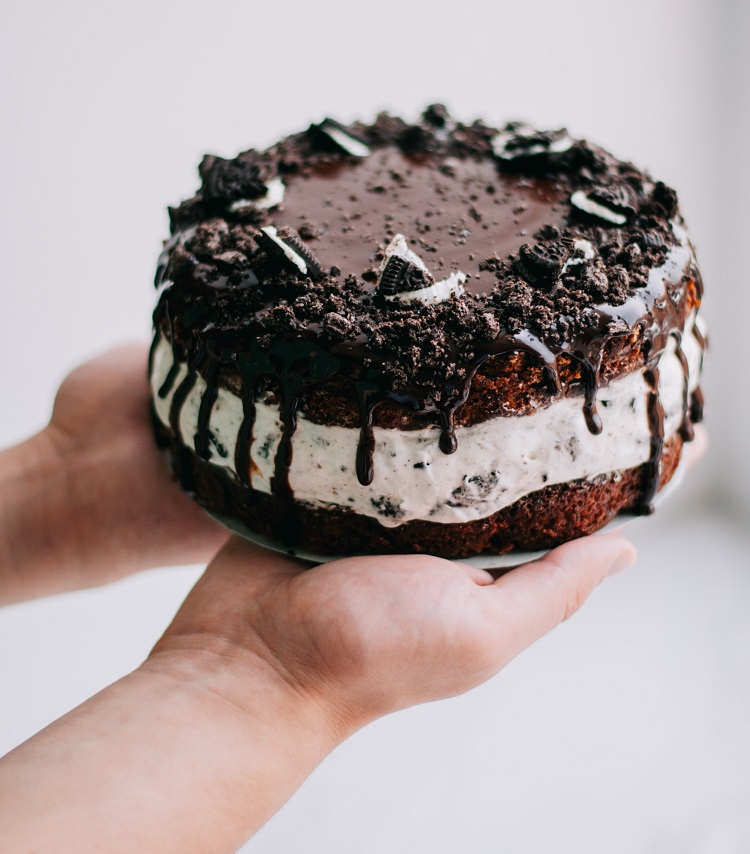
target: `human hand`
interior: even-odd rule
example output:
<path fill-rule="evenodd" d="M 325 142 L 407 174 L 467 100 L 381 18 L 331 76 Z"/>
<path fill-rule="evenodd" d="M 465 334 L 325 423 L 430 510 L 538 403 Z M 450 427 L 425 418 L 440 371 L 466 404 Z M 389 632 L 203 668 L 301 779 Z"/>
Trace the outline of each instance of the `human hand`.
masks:
<path fill-rule="evenodd" d="M 228 533 L 204 513 L 174 482 L 157 449 L 150 420 L 146 345 L 127 345 L 109 352 L 75 369 L 60 386 L 49 425 L 32 439 L 2 453 L 0 468 L 0 550 L 0 600 L 9 601 L 105 583 L 150 566 L 203 562 L 211 558 L 226 540 Z"/>
<path fill-rule="evenodd" d="M 633 548 L 618 536 L 598 535 L 565 544 L 539 561 L 516 568 L 498 579 L 472 567 L 427 556 L 392 556 L 345 559 L 311 569 L 233 538 L 212 562 L 145 664 L 43 731 L 0 763 L 0 796 L 13 820 L 6 823 L 6 849 L 65 852 L 86 850 L 131 851 L 133 838 L 143 852 L 234 851 L 286 802 L 312 769 L 349 734 L 374 718 L 403 707 L 460 693 L 489 678 L 520 651 L 576 611 L 605 574 L 624 568 L 633 558 Z"/>
<path fill-rule="evenodd" d="M 347 558 L 310 569 L 283 555 L 270 553 L 234 537 L 217 556 L 196 585 L 152 655 L 152 661 L 182 668 L 186 659 L 204 662 L 206 684 L 214 691 L 211 674 L 220 671 L 221 689 L 237 705 L 246 702 L 244 668 L 260 659 L 303 701 L 326 709 L 334 725 L 348 732 L 375 718 L 404 707 L 461 693 L 489 679 L 526 647 L 574 613 L 606 575 L 630 564 L 634 558 L 633 546 L 618 536 L 598 535 L 565 544 L 538 561 L 517 568 L 496 580 L 488 573 L 468 565 L 422 555 Z"/>

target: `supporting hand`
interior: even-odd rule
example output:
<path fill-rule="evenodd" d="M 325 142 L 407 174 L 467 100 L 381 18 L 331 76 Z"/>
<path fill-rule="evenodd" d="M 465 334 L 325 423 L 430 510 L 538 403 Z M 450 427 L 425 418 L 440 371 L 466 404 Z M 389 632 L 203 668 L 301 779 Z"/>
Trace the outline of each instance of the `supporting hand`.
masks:
<path fill-rule="evenodd" d="M 150 421 L 147 376 L 147 347 L 132 344 L 114 350 L 79 367 L 69 375 L 60 388 L 49 425 L 33 438 L 0 454 L 0 601 L 13 601 L 81 587 L 95 586 L 152 566 L 200 562 L 210 559 L 226 540 L 228 534 L 179 489 L 158 453 Z"/>

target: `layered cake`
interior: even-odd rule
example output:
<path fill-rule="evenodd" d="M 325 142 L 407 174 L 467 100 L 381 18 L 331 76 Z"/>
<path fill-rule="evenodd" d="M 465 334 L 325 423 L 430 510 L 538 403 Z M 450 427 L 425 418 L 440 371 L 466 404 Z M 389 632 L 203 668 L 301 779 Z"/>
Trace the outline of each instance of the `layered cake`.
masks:
<path fill-rule="evenodd" d="M 479 121 L 462 125 L 436 104 L 415 125 L 389 115 L 346 126 L 328 118 L 264 151 L 248 150 L 231 159 L 207 155 L 200 165 L 201 186 L 196 195 L 170 211 L 172 235 L 159 258 L 150 374 L 156 430 L 183 487 L 205 507 L 289 546 L 327 554 L 427 552 L 448 557 L 544 548 L 596 531 L 621 510 L 648 514 L 658 491 L 670 480 L 703 407 L 699 385 L 704 339 L 700 321 L 701 281 L 673 189 L 564 130 L 540 131 L 519 122 L 495 129 Z"/>

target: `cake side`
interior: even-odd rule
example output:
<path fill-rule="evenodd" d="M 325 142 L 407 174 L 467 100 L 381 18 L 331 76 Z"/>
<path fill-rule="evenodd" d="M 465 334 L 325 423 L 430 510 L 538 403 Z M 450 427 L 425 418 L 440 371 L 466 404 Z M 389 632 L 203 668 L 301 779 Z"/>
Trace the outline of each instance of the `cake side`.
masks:
<path fill-rule="evenodd" d="M 239 482 L 221 469 L 202 460 L 194 453 L 172 443 L 170 453 L 172 468 L 193 496 L 207 509 L 236 519 L 259 533 L 287 543 L 291 553 L 298 546 L 319 554 L 335 556 L 352 554 L 425 553 L 451 558 L 462 558 L 486 552 L 493 554 L 544 549 L 596 532 L 622 511 L 636 512 L 642 492 L 644 472 L 642 466 L 631 469 L 545 487 L 484 518 L 451 524 L 417 520 L 394 527 L 385 527 L 375 518 L 358 514 L 338 506 L 317 507 L 304 502 L 296 504 L 293 519 L 275 497 L 267 493 L 256 492 L 250 501 Z M 660 469 L 659 489 L 664 488 L 673 477 L 679 463 L 683 441 L 678 434 L 666 442 Z"/>

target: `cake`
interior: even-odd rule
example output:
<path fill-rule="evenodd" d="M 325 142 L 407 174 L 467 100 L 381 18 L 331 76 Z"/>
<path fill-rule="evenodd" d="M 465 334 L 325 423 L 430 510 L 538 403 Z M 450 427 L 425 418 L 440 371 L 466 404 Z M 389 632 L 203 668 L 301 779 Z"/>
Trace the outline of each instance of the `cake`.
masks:
<path fill-rule="evenodd" d="M 705 339 L 698 313 L 703 286 L 673 189 L 591 143 L 573 138 L 564 130 L 540 131 L 518 121 L 497 127 L 457 122 L 441 105 L 432 105 L 415 124 L 383 113 L 372 123 L 344 125 L 327 118 L 263 151 L 248 150 L 231 159 L 207 155 L 199 166 L 201 185 L 196 195 L 170 210 L 171 234 L 158 261 L 155 283 L 159 293 L 149 367 L 155 429 L 183 488 L 209 510 L 289 547 L 329 555 L 424 552 L 449 557 L 547 548 L 600 529 L 619 512 L 650 513 L 657 493 L 671 479 L 703 409 L 699 383 Z"/>

